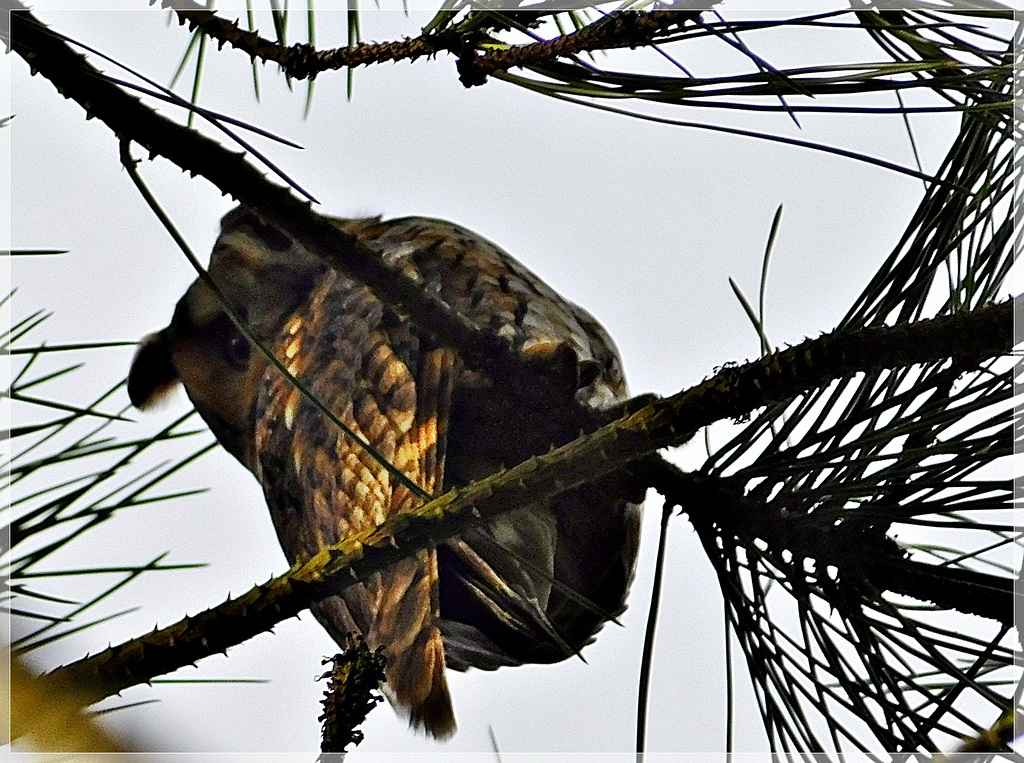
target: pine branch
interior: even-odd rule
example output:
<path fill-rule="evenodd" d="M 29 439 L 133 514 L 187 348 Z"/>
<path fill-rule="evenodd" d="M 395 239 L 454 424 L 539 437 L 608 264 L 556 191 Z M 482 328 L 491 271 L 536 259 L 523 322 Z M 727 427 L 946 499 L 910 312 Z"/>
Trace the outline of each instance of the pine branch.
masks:
<path fill-rule="evenodd" d="M 356 237 L 341 230 L 282 187 L 269 182 L 241 153 L 232 153 L 213 140 L 164 117 L 118 87 L 15 0 L 0 0 L 1 9 L 11 9 L 11 29 L 0 33 L 5 42 L 39 74 L 47 78 L 61 94 L 82 106 L 88 118 L 99 118 L 119 137 L 136 142 L 154 156 L 162 156 L 190 174 L 203 176 L 223 192 L 276 223 L 321 261 L 371 287 L 377 296 L 402 315 L 410 315 L 416 325 L 457 348 L 468 365 L 492 377 L 506 379 L 510 388 L 522 391 L 524 404 L 549 406 L 552 400 L 564 401 L 580 428 L 593 428 L 596 414 L 574 403 L 575 374 L 565 375 L 565 369 L 524 363 L 509 341 L 479 326 L 449 308 L 415 279 L 392 267 Z"/>
<path fill-rule="evenodd" d="M 887 535 L 888 523 L 870 512 L 854 512 L 840 522 L 831 514 L 802 514 L 787 512 L 783 506 L 745 496 L 741 484 L 727 478 L 684 473 L 661 460 L 652 471 L 651 485 L 689 516 L 695 524 L 712 525 L 749 548 L 755 540 L 763 541 L 772 552 L 812 561 L 821 569 L 834 566 L 843 582 L 871 599 L 882 591 L 910 596 L 919 601 L 931 602 L 943 608 L 984 617 L 1013 627 L 1014 579 L 948 566 L 939 566 L 913 560 Z"/>
<path fill-rule="evenodd" d="M 515 67 L 530 67 L 581 53 L 625 47 L 636 47 L 653 43 L 659 35 L 699 16 L 701 11 L 682 11 L 663 10 L 649 12 L 617 11 L 575 32 L 544 41 L 481 52 L 474 50 L 467 45 L 457 64 L 461 82 L 467 87 L 485 84 L 488 75 Z"/>
<path fill-rule="evenodd" d="M 449 32 L 429 34 L 382 43 L 361 43 L 351 46 L 320 51 L 308 44 L 300 43 L 287 46 L 261 36 L 257 33 L 240 27 L 239 22 L 226 20 L 200 5 L 182 0 L 162 0 L 162 6 L 174 10 L 180 24 L 188 24 L 191 30 L 198 29 L 222 46 L 226 44 L 249 55 L 251 58 L 278 64 L 287 76 L 297 79 L 314 78 L 323 71 L 404 60 L 410 61 L 442 52 L 452 52 L 460 44 L 458 36 Z"/>
<path fill-rule="evenodd" d="M 162 0 L 162 7 L 173 9 L 180 23 L 201 31 L 222 46 L 226 44 L 247 54 L 252 58 L 279 64 L 287 76 L 299 79 L 313 78 L 323 71 L 404 60 L 410 61 L 444 52 L 458 56 L 458 69 L 461 81 L 468 87 L 484 84 L 488 75 L 515 67 L 529 67 L 584 52 L 650 44 L 662 33 L 698 16 L 700 11 L 685 12 L 664 10 L 651 12 L 623 11 L 613 13 L 577 31 L 540 42 L 479 51 L 475 45 L 483 40 L 478 26 L 473 25 L 464 33 L 456 27 L 437 32 L 427 32 L 417 37 L 381 43 L 366 43 L 319 51 L 314 46 L 300 43 L 286 46 L 240 27 L 239 23 L 223 19 L 210 10 L 186 0 Z"/>
<path fill-rule="evenodd" d="M 1014 300 L 963 313 L 892 327 L 877 327 L 827 335 L 743 366 L 728 368 L 697 387 L 654 402 L 560 448 L 442 496 L 375 529 L 347 539 L 242 596 L 167 627 L 53 671 L 44 681 L 61 686 L 72 686 L 91 702 L 170 672 L 272 629 L 275 624 L 299 613 L 313 603 L 373 574 L 422 548 L 433 546 L 513 508 L 546 507 L 576 488 L 616 472 L 662 448 L 681 444 L 700 428 L 727 416 L 740 416 L 769 403 L 784 400 L 833 380 L 878 368 L 941 361 L 953 357 L 979 360 L 1008 352 L 1012 344 L 1011 319 Z M 633 476 L 651 483 L 651 476 L 636 468 Z"/>

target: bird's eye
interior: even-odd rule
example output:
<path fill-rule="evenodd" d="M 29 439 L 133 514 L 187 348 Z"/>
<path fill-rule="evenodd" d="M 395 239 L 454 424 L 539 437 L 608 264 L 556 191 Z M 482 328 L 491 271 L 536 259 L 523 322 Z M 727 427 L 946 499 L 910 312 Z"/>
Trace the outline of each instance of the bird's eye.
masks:
<path fill-rule="evenodd" d="M 210 335 L 228 363 L 236 370 L 241 371 L 246 368 L 251 352 L 249 341 L 234 324 L 227 315 L 223 314 L 216 319 L 209 327 Z M 241 319 L 245 319 L 244 314 L 240 314 Z"/>
<path fill-rule="evenodd" d="M 247 338 L 239 332 L 236 328 L 232 327 L 234 330 L 227 340 L 225 349 L 228 361 L 240 371 L 247 365 L 251 352 L 250 344 Z"/>

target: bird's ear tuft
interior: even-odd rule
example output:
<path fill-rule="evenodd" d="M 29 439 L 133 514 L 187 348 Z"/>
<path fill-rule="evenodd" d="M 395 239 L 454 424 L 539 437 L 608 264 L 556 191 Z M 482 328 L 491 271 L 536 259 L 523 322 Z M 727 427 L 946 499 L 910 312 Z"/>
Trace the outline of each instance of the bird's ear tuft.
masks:
<path fill-rule="evenodd" d="M 132 404 L 141 410 L 149 409 L 161 402 L 180 380 L 178 373 L 172 362 L 170 344 L 166 330 L 148 336 L 141 342 L 132 364 L 127 381 L 128 394 Z"/>

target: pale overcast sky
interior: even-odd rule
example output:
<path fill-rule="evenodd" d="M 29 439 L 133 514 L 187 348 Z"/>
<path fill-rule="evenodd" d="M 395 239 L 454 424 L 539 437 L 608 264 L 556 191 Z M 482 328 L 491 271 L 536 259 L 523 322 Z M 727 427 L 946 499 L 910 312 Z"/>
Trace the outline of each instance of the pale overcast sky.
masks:
<path fill-rule="evenodd" d="M 671 393 L 704 379 L 723 363 L 756 357 L 759 342 L 727 282 L 730 276 L 755 300 L 763 250 L 776 207 L 785 205 L 768 288 L 766 326 L 774 344 L 792 343 L 831 329 L 896 242 L 923 191 L 920 180 L 836 156 L 762 141 L 628 119 L 545 98 L 497 81 L 466 91 L 459 83 L 452 57 L 358 69 L 349 102 L 343 72 L 320 76 L 310 119 L 303 121 L 304 83 L 290 90 L 271 67 L 261 68 L 261 102 L 254 100 L 248 57 L 227 49 L 208 57 L 200 103 L 301 143 L 303 151 L 251 138 L 332 214 L 425 215 L 453 220 L 495 241 L 604 324 L 621 349 L 632 392 Z M 17 260 L 13 266 L 14 320 L 42 307 L 55 312 L 35 337 L 51 343 L 136 339 L 164 325 L 194 273 L 138 195 L 118 162 L 118 142 L 103 124 L 89 120 L 16 57 L 7 56 L 11 88 L 12 246 L 68 249 L 64 257 Z M 661 501 L 647 502 L 644 539 L 624 627 L 607 625 L 580 662 L 449 675 L 460 731 L 444 745 L 416 736 L 384 705 L 371 714 L 353 760 L 382 760 L 396 752 L 477 752 L 467 760 L 492 760 L 490 727 L 502 752 L 630 751 L 633 747 L 637 681 Z M 205 569 L 149 574 L 111 598 L 103 612 L 142 607 L 35 653 L 34 665 L 46 669 L 213 605 L 287 569 L 257 484 L 232 458 L 218 449 L 175 483 L 210 487 L 203 495 L 124 513 L 59 559 L 62 565 L 144 562 L 167 550 L 169 562 L 207 562 Z M 134 688 L 107 705 L 160 700 L 106 716 L 104 721 L 162 751 L 299 751 L 304 761 L 319 747 L 320 658 L 338 650 L 310 615 L 179 673 L 184 678 L 261 678 L 266 684 L 166 685 Z M 672 522 L 647 740 L 651 752 L 723 750 L 725 682 L 722 604 L 713 573 L 685 517 Z M 77 5 L 39 0 L 33 8 L 41 20 L 166 85 L 189 38 L 162 10 L 55 10 Z M 786 115 L 676 109 L 674 117 L 764 130 L 860 151 L 912 168 L 911 146 L 900 116 L 800 115 L 801 130 Z M 205 258 L 231 200 L 159 159 L 140 169 L 195 250 Z M 837 32 L 833 37 L 752 35 L 747 42 L 779 68 L 809 61 L 877 61 L 886 58 L 865 34 Z M 133 350 L 97 351 L 74 376 L 70 399 L 84 404 L 126 374 Z M 957 130 L 956 115 L 913 116 L 912 121 L 926 172 L 935 170 Z M 749 69 L 749 61 L 720 43 L 679 46 L 675 54 L 696 75 Z M 364 40 L 417 35 L 429 12 L 369 9 L 362 14 Z M 737 749 L 765 750 L 763 731 L 738 650 Z M 344 44 L 344 15 L 320 0 L 317 40 L 324 47 Z M 148 432 L 189 409 L 182 392 L 155 415 L 132 414 Z M 646 71 L 666 65 L 655 54 L 624 51 L 609 61 Z M 674 457 L 683 465 L 699 465 L 704 444 L 695 441 Z M 93 3 L 98 9 L 145 7 L 137 3 Z M 94 64 L 117 77 L 129 76 L 93 57 Z M 302 13 L 292 20 L 292 33 L 302 37 Z M 880 95 L 874 102 L 894 107 L 896 97 Z M 177 91 L 188 95 L 190 71 Z"/>

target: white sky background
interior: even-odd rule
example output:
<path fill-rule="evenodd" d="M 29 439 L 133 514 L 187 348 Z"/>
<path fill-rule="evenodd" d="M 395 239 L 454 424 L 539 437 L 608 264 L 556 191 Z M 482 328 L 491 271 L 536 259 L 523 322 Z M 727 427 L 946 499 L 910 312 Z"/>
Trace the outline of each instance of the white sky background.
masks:
<path fill-rule="evenodd" d="M 302 121 L 304 82 L 290 92 L 273 68 L 261 67 L 261 102 L 253 98 L 249 59 L 236 51 L 209 52 L 199 103 L 297 141 L 302 151 L 250 137 L 333 215 L 423 215 L 455 220 L 498 243 L 603 323 L 620 346 L 632 392 L 671 393 L 705 379 L 716 366 L 757 356 L 758 339 L 728 285 L 730 276 L 756 301 L 763 249 L 776 206 L 786 206 L 771 265 L 766 326 L 774 344 L 794 343 L 832 328 L 898 239 L 923 191 L 919 180 L 839 157 L 768 142 L 644 122 L 560 103 L 495 80 L 467 91 L 460 85 L 451 56 L 357 69 L 352 102 L 346 101 L 344 72 L 320 75 L 310 119 Z M 11 56 L 12 246 L 69 249 L 62 257 L 19 259 L 13 263 L 14 321 L 41 307 L 56 313 L 34 337 L 51 343 L 136 339 L 167 324 L 177 299 L 196 276 L 120 169 L 115 137 Z M 40 650 L 33 664 L 45 670 L 213 605 L 286 569 L 257 483 L 232 458 L 218 449 L 173 484 L 209 486 L 205 495 L 127 511 L 59 558 L 62 566 L 143 563 L 168 550 L 167 562 L 208 562 L 206 569 L 148 574 L 111 599 L 101 613 L 143 604 L 141 609 Z M 460 731 L 444 746 L 414 735 L 386 706 L 371 713 L 353 761 L 406 751 L 490 753 L 489 724 L 503 752 L 632 750 L 636 689 L 661 503 L 648 500 L 642 551 L 624 628 L 608 625 L 580 662 L 449 675 Z M 105 717 L 116 730 L 132 729 L 145 747 L 169 751 L 303 751 L 302 761 L 319 747 L 320 658 L 338 649 L 307 614 L 180 675 L 187 678 L 266 678 L 265 685 L 175 685 L 131 689 L 116 703 L 160 700 Z M 651 751 L 718 751 L 724 747 L 725 671 L 721 598 L 712 571 L 684 517 L 671 525 L 647 742 Z M 161 11 L 55 11 L 71 4 L 39 1 L 34 11 L 44 22 L 167 84 L 189 37 Z M 787 115 L 675 109 L 673 117 L 763 130 L 862 151 L 912 168 L 913 154 L 900 116 L 801 115 L 799 130 Z M 161 159 L 141 164 L 141 172 L 197 253 L 206 258 L 222 217 L 235 204 Z M 810 61 L 878 61 L 886 58 L 863 33 L 845 32 L 828 39 L 750 35 L 746 41 L 779 68 Z M 65 394 L 83 405 L 125 375 L 133 350 L 96 351 Z M 676 46 L 675 55 L 697 75 L 751 69 L 750 62 L 721 43 Z M 912 117 L 925 171 L 934 171 L 957 131 L 956 115 Z M 366 41 L 417 35 L 431 13 L 365 10 L 360 21 Z M 761 750 L 766 743 L 740 661 L 737 750 Z M 345 44 L 343 15 L 321 0 L 316 41 L 322 48 Z M 189 410 L 184 392 L 156 415 L 135 415 L 148 430 Z M 650 70 L 665 64 L 653 54 L 624 51 L 610 61 Z M 696 441 L 679 452 L 680 464 L 698 465 L 704 445 Z M 289 33 L 302 40 L 304 18 L 296 13 Z M 269 15 L 260 15 L 260 30 L 271 37 Z M 896 96 L 878 96 L 876 103 L 894 106 Z M 125 76 L 92 57 L 103 71 Z M 188 96 L 188 74 L 177 92 Z"/>

